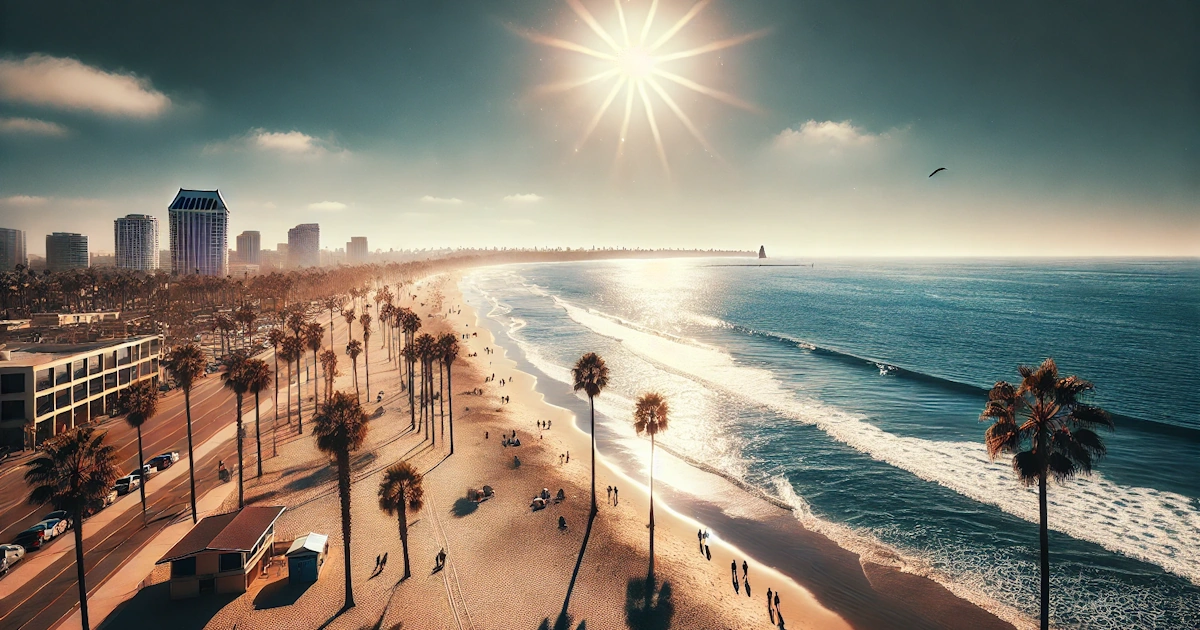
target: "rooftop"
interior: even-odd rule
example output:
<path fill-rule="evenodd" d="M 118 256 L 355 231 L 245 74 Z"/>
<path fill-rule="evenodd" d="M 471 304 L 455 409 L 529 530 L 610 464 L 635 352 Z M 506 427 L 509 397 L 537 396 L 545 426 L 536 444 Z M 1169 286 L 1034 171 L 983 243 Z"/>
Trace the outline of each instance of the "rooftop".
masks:
<path fill-rule="evenodd" d="M 296 553 L 307 551 L 321 553 L 325 551 L 328 536 L 311 532 L 296 539 L 289 548 L 285 555 L 290 556 Z"/>
<path fill-rule="evenodd" d="M 169 210 L 195 210 L 199 211 L 212 210 L 228 210 L 219 190 L 190 190 L 181 188 L 176 197 L 169 206 Z"/>
<path fill-rule="evenodd" d="M 10 359 L 0 363 L 1 367 L 23 367 L 39 365 L 75 355 L 88 353 L 103 349 L 156 338 L 158 335 L 144 335 L 133 337 L 67 344 L 20 342 L 8 342 L 3 349 L 11 352 Z"/>
<path fill-rule="evenodd" d="M 250 552 L 254 546 L 285 510 L 283 506 L 250 506 L 237 511 L 204 518 L 181 540 L 155 564 L 160 564 L 196 555 L 208 551 L 231 552 L 235 551 Z"/>

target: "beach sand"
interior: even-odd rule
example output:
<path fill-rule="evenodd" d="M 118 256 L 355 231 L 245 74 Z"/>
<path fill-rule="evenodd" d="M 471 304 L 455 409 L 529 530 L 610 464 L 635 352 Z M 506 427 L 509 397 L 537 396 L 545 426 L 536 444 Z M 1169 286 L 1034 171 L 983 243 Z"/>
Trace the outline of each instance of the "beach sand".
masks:
<path fill-rule="evenodd" d="M 424 332 L 478 335 L 463 341 L 453 373 L 455 455 L 449 457 L 449 427 L 438 429 L 436 446 L 410 427 L 410 412 L 395 363 L 389 363 L 378 331 L 370 338 L 371 392 L 385 391 L 384 401 L 365 405 L 372 418 L 367 443 L 352 458 L 352 572 L 357 606 L 343 613 L 343 557 L 335 472 L 310 436 L 311 400 L 304 408 L 305 434 L 281 429 L 277 456 L 265 458 L 263 479 L 247 478 L 247 503 L 288 506 L 276 526 L 276 539 L 285 542 L 312 530 L 329 535 L 330 552 L 318 582 L 304 587 L 291 587 L 277 570 L 255 582 L 247 594 L 170 602 L 166 596 L 166 567 L 158 567 L 151 582 L 105 624 L 115 628 L 147 618 L 169 619 L 174 628 L 402 628 L 407 629 L 664 628 L 772 628 L 766 603 L 767 589 L 778 592 L 787 628 L 889 627 L 884 624 L 854 620 L 856 604 L 878 606 L 884 599 L 838 601 L 828 608 L 820 603 L 820 582 L 805 586 L 762 564 L 756 558 L 771 559 L 772 549 L 748 553 L 716 540 L 709 541 L 711 560 L 700 553 L 696 532 L 702 525 L 656 503 L 656 593 L 646 602 L 644 584 L 648 563 L 648 498 L 641 479 L 631 479 L 598 458 L 596 479 L 599 509 L 573 587 L 571 583 L 585 534 L 590 498 L 589 435 L 575 427 L 573 413 L 545 402 L 532 376 L 519 372 L 461 297 L 455 276 L 441 276 L 418 283 L 416 300 L 400 300 L 421 315 Z M 800 528 L 809 541 L 829 553 L 820 560 L 890 595 L 885 599 L 925 611 L 916 627 L 1006 627 L 997 618 L 952 595 L 933 582 L 877 565 L 865 564 L 824 537 Z M 403 580 L 398 521 L 378 510 L 376 492 L 385 467 L 404 459 L 424 472 L 425 507 L 409 516 L 410 579 Z M 530 510 L 531 499 L 542 489 L 563 490 L 567 500 L 538 511 Z M 497 496 L 480 504 L 466 499 L 467 490 L 493 486 Z M 336 389 L 354 390 L 344 355 Z M 520 447 L 503 447 L 502 436 L 516 430 Z M 441 548 L 448 554 L 445 569 L 435 571 L 434 558 Z M 749 560 L 749 594 L 740 578 L 742 560 Z M 337 318 L 338 349 L 345 348 L 345 322 Z M 738 566 L 739 588 L 735 593 L 729 567 L 732 560 Z M 620 489 L 617 505 L 605 499 L 610 484 Z M 375 557 L 388 553 L 384 570 L 375 572 Z M 557 625 L 565 601 L 571 625 Z M 795 520 L 787 510 L 771 505 L 776 517 Z M 539 432 L 538 420 L 551 421 L 553 429 Z M 441 307 L 431 302 L 434 293 L 444 296 Z M 556 526 L 560 515 L 567 521 L 565 532 Z M 570 464 L 558 456 L 570 451 Z"/>

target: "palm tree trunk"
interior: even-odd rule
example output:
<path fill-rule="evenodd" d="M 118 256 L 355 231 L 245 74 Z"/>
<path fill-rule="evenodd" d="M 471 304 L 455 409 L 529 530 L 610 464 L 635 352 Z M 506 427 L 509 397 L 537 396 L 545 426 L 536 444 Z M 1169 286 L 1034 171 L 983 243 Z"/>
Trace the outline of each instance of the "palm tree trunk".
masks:
<path fill-rule="evenodd" d="M 83 514 L 81 509 L 77 509 L 73 515 L 75 522 L 74 532 L 77 573 L 77 579 L 79 590 L 81 621 L 83 630 L 90 630 L 90 625 L 88 609 L 87 592 L 85 580 L 85 566 L 83 540 Z"/>
<path fill-rule="evenodd" d="M 276 346 L 273 351 L 274 371 L 274 385 L 275 387 L 273 403 L 274 407 L 274 416 L 275 424 L 277 424 L 279 416 L 278 409 L 278 377 L 279 373 L 278 368 L 278 347 Z"/>
<path fill-rule="evenodd" d="M 1039 521 L 1041 590 L 1040 597 L 1040 624 L 1041 630 L 1048 630 L 1049 626 L 1050 580 L 1050 568 L 1048 542 L 1047 509 L 1047 476 L 1044 470 L 1039 473 Z"/>
<path fill-rule="evenodd" d="M 243 394 L 236 393 L 237 415 L 236 419 L 238 462 L 238 495 L 239 509 L 244 508 L 243 459 L 243 431 L 242 420 Z"/>
<path fill-rule="evenodd" d="M 255 419 L 256 441 L 257 477 L 261 477 L 262 473 L 262 452 L 260 426 L 260 417 L 259 392 L 255 390 Z"/>
<path fill-rule="evenodd" d="M 650 469 L 650 492 L 649 525 L 649 577 L 653 577 L 654 573 L 654 532 L 655 528 L 654 513 L 654 501 L 653 496 L 654 482 L 655 436 L 651 433 L 651 441 L 652 447 Z"/>
<path fill-rule="evenodd" d="M 408 367 L 408 394 L 410 406 L 410 430 L 416 431 L 415 405 L 413 387 L 413 362 L 406 360 L 405 361 Z"/>
<path fill-rule="evenodd" d="M 446 369 L 447 387 L 447 394 L 449 397 L 449 417 L 450 439 L 450 454 L 454 455 L 453 411 L 452 388 L 452 363 L 448 364 Z"/>
<path fill-rule="evenodd" d="M 399 509 L 399 532 L 402 544 L 402 550 L 404 569 L 402 580 L 411 577 L 409 554 L 408 549 L 408 530 L 406 512 L 407 505 L 404 497 L 401 497 Z"/>
<path fill-rule="evenodd" d="M 352 373 L 354 381 L 356 395 L 356 399 L 361 402 L 361 395 L 357 378 L 357 363 L 356 358 L 352 362 Z"/>
<path fill-rule="evenodd" d="M 338 452 L 338 477 L 341 512 L 343 542 L 345 589 L 345 600 L 344 609 L 355 607 L 351 575 L 351 527 L 350 494 L 351 488 L 349 452 L 343 449 Z"/>
<path fill-rule="evenodd" d="M 598 507 L 596 496 L 596 478 L 595 459 L 596 455 L 595 436 L 595 425 L 594 398 L 589 395 L 589 400 L 591 408 L 591 489 L 591 515 L 597 513 Z"/>
<path fill-rule="evenodd" d="M 191 507 L 193 524 L 195 525 L 198 521 L 194 472 L 195 468 L 192 428 L 192 417 L 190 405 L 190 386 L 184 388 L 188 445 L 190 496 Z"/>
<path fill-rule="evenodd" d="M 368 392 L 368 401 L 370 398 L 371 389 L 369 383 L 369 354 L 368 343 L 364 339 L 364 361 L 366 388 Z"/>
<path fill-rule="evenodd" d="M 313 349 L 313 355 L 314 359 L 313 364 L 313 373 L 312 386 L 314 402 L 314 410 L 317 406 L 319 401 L 319 387 L 317 375 L 318 367 L 319 367 L 318 362 L 317 351 Z"/>
<path fill-rule="evenodd" d="M 140 492 L 143 516 L 143 526 L 145 527 L 148 523 L 147 518 L 146 491 L 146 487 L 147 478 L 144 472 L 141 477 Z M 139 464 L 139 470 L 144 471 L 145 467 L 143 456 L 142 432 L 140 424 L 136 429 L 137 433 Z"/>
<path fill-rule="evenodd" d="M 288 378 L 288 391 L 286 394 L 286 399 L 287 405 L 286 409 L 288 426 L 289 425 L 290 427 L 291 421 L 290 388 L 291 388 L 292 374 L 292 364 L 290 360 L 286 362 L 289 371 Z M 275 379 L 278 380 L 278 372 Z M 278 401 L 276 397 L 276 405 Z"/>
<path fill-rule="evenodd" d="M 445 402 L 444 381 L 443 372 L 444 362 L 439 361 L 438 370 L 439 404 L 438 402 L 440 421 L 440 429 L 443 440 L 445 437 Z"/>
<path fill-rule="evenodd" d="M 297 361 L 297 412 L 298 434 L 303 434 L 302 425 L 302 385 L 300 381 L 301 377 L 300 363 L 303 356 L 303 352 L 301 352 Z"/>

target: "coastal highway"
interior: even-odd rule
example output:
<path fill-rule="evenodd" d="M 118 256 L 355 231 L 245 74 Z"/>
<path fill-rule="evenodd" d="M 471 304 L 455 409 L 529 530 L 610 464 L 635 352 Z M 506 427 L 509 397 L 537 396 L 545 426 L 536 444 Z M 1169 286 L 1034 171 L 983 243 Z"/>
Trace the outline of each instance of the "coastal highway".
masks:
<path fill-rule="evenodd" d="M 147 498 L 149 527 L 143 527 L 140 501 L 98 531 L 88 527 L 88 521 L 84 522 L 86 567 L 89 590 L 94 592 L 108 575 L 117 570 L 146 542 L 172 521 L 173 517 L 190 511 L 188 475 L 183 474 L 161 487 L 150 477 Z M 0 599 L 0 628 L 26 628 L 37 630 L 52 628 L 79 604 L 74 552 L 60 556 L 34 576 L 21 576 L 26 582 Z M 8 461 L 0 475 L 0 540 L 7 542 L 54 508 L 48 506 L 32 506 L 27 503 L 28 489 L 22 477 L 28 457 L 23 457 L 18 461 Z M 211 374 L 199 382 L 192 392 L 193 436 L 196 448 L 236 419 L 235 397 L 224 388 L 217 374 Z M 146 459 L 171 450 L 180 451 L 179 466 L 187 463 L 186 419 L 183 392 L 178 390 L 161 400 L 159 414 L 143 427 L 143 441 Z M 122 474 L 137 468 L 136 432 L 120 418 L 99 425 L 118 449 Z M 236 460 L 236 446 L 233 440 L 227 440 L 206 457 L 197 461 L 197 494 L 201 495 L 216 486 L 217 459 L 224 459 L 228 465 Z M 56 547 L 69 545 L 74 535 L 68 532 L 39 550 L 30 552 L 4 580 L 13 580 L 26 563 L 40 554 L 53 553 Z"/>

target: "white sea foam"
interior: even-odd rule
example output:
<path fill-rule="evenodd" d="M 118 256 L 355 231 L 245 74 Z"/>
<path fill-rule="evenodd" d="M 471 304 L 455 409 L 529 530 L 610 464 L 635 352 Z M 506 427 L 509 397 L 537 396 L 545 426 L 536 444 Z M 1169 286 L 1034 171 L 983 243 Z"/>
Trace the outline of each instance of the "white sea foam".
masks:
<path fill-rule="evenodd" d="M 990 504 L 1028 521 L 1038 522 L 1036 491 L 1016 484 L 1009 464 L 990 461 L 982 443 L 937 441 L 893 435 L 854 415 L 790 392 L 767 371 L 740 365 L 721 350 L 640 329 L 618 319 L 555 299 L 571 319 L 597 333 L 619 341 L 625 348 L 645 360 L 724 391 L 763 404 L 784 415 L 818 427 L 832 437 L 876 459 L 943 486 L 975 501 Z M 1095 543 L 1111 551 L 1149 562 L 1200 585 L 1200 513 L 1188 497 L 1151 488 L 1123 486 L 1111 482 L 1098 473 L 1050 489 L 1049 527 L 1077 538 Z"/>

